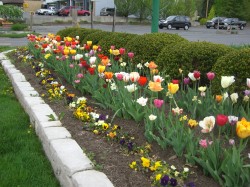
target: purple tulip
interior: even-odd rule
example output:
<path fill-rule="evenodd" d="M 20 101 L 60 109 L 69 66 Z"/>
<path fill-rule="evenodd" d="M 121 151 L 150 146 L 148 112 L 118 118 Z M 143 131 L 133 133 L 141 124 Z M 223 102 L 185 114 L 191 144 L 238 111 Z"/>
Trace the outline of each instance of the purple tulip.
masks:
<path fill-rule="evenodd" d="M 185 85 L 189 84 L 190 82 L 190 80 L 187 76 L 185 79 L 184 77 L 184 81 L 183 79 Z"/>

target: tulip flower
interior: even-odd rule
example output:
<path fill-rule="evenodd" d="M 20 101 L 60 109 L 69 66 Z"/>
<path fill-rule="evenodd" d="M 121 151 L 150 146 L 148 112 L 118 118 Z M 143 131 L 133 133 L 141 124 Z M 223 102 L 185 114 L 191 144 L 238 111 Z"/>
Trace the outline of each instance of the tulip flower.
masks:
<path fill-rule="evenodd" d="M 140 97 L 139 100 L 138 98 L 136 102 L 142 106 L 146 106 L 148 99 L 149 98 Z"/>
<path fill-rule="evenodd" d="M 124 87 L 131 93 L 135 91 L 136 89 L 137 91 L 137 87 L 133 82 L 133 84 L 125 86 Z"/>
<path fill-rule="evenodd" d="M 93 57 L 90 57 L 89 62 L 91 64 L 95 64 L 97 58 L 95 56 L 91 56 Z"/>
<path fill-rule="evenodd" d="M 236 127 L 236 132 L 238 136 L 238 137 L 242 138 L 246 138 L 250 136 L 250 122 L 249 122 L 244 118 L 242 118 L 241 121 L 238 121 Z"/>
<path fill-rule="evenodd" d="M 164 102 L 164 100 L 156 99 L 154 99 L 154 106 L 157 108 L 161 108 Z"/>
<path fill-rule="evenodd" d="M 131 72 L 130 75 L 130 81 L 133 82 L 137 82 L 139 80 L 140 76 L 138 72 Z"/>
<path fill-rule="evenodd" d="M 133 52 L 129 52 L 128 55 L 128 56 L 131 60 L 134 56 L 134 53 Z"/>
<path fill-rule="evenodd" d="M 121 80 L 119 81 L 123 80 L 123 73 L 119 72 L 121 73 L 115 73 L 115 77 L 119 80 Z"/>
<path fill-rule="evenodd" d="M 105 70 L 106 66 L 102 65 L 98 65 L 98 71 L 99 73 L 103 73 Z"/>
<path fill-rule="evenodd" d="M 187 77 L 183 79 L 184 84 L 186 85 L 190 83 L 190 79 Z"/>
<path fill-rule="evenodd" d="M 156 62 L 152 61 L 148 64 L 148 68 L 151 69 L 156 69 L 158 66 L 154 63 Z"/>
<path fill-rule="evenodd" d="M 140 77 L 137 82 L 139 82 L 137 83 L 141 86 L 145 86 L 147 82 L 147 77 L 143 76 L 140 76 Z"/>
<path fill-rule="evenodd" d="M 217 125 L 222 126 L 224 126 L 228 121 L 228 116 L 222 114 L 218 114 L 216 117 L 216 121 Z"/>
<path fill-rule="evenodd" d="M 245 96 L 249 96 L 250 94 L 250 90 L 245 90 L 244 93 Z"/>
<path fill-rule="evenodd" d="M 196 78 L 194 77 L 194 73 L 189 72 L 188 75 L 188 76 L 192 81 L 196 81 Z"/>
<path fill-rule="evenodd" d="M 106 79 L 112 79 L 113 75 L 113 73 L 111 72 L 104 72 L 104 75 Z"/>
<path fill-rule="evenodd" d="M 215 73 L 213 72 L 209 72 L 207 73 L 207 77 L 211 82 L 215 77 Z"/>
<path fill-rule="evenodd" d="M 202 128 L 201 132 L 204 133 L 208 133 L 212 131 L 215 125 L 215 117 L 213 116 L 210 116 L 206 117 L 203 119 L 204 120 L 199 122 L 199 126 Z"/>
<path fill-rule="evenodd" d="M 124 48 L 120 48 L 119 51 L 119 52 L 122 56 L 125 52 L 125 49 Z"/>
<path fill-rule="evenodd" d="M 194 71 L 193 74 L 195 79 L 198 80 L 200 79 L 200 72 L 198 71 Z"/>
<path fill-rule="evenodd" d="M 234 116 L 228 116 L 228 121 L 230 125 L 235 125 L 237 123 L 238 119 L 238 117 Z"/>
<path fill-rule="evenodd" d="M 179 89 L 179 85 L 178 84 L 168 83 L 168 90 L 171 94 L 175 94 Z"/>
<path fill-rule="evenodd" d="M 160 83 L 164 81 L 164 80 L 161 76 L 157 75 L 154 75 L 153 78 L 154 82 L 160 82 Z"/>
<path fill-rule="evenodd" d="M 163 90 L 163 89 L 160 82 L 156 82 L 150 81 L 149 84 L 149 89 L 154 92 L 158 92 Z"/>
<path fill-rule="evenodd" d="M 149 120 L 153 121 L 158 117 L 152 114 L 150 115 L 149 116 Z"/>
<path fill-rule="evenodd" d="M 239 96 L 238 97 L 238 93 L 234 93 L 230 95 L 230 97 L 232 101 L 233 104 L 237 103 L 237 100 Z"/>
<path fill-rule="evenodd" d="M 107 66 L 108 65 L 110 61 L 108 57 L 107 56 L 103 56 L 101 59 L 101 61 L 102 65 Z"/>
<path fill-rule="evenodd" d="M 112 54 L 116 56 L 120 54 L 119 50 L 117 49 L 115 50 L 113 50 Z"/>
<path fill-rule="evenodd" d="M 233 76 L 221 76 L 221 86 L 224 88 L 228 88 L 234 81 L 235 83 L 235 77 Z"/>
<path fill-rule="evenodd" d="M 179 84 L 179 80 L 173 79 L 172 82 L 174 84 Z"/>
<path fill-rule="evenodd" d="M 250 78 L 247 78 L 247 81 L 246 82 L 249 89 L 250 87 Z"/>
<path fill-rule="evenodd" d="M 92 41 L 87 41 L 87 45 L 90 46 L 92 45 Z"/>

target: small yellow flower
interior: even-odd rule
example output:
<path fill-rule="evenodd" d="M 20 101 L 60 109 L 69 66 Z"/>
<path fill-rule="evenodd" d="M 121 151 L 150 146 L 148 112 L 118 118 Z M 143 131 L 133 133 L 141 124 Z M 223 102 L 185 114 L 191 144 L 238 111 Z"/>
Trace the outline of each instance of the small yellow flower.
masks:
<path fill-rule="evenodd" d="M 48 59 L 51 55 L 52 54 L 47 54 L 43 57 L 46 59 Z"/>
<path fill-rule="evenodd" d="M 163 174 L 158 174 L 155 176 L 155 180 L 158 181 L 161 179 L 162 175 Z"/>
<path fill-rule="evenodd" d="M 180 120 L 181 121 L 186 121 L 188 119 L 187 116 L 188 115 L 185 115 L 181 117 Z"/>
<path fill-rule="evenodd" d="M 103 123 L 102 126 L 103 129 L 106 130 L 110 127 L 109 126 L 107 123 Z"/>
<path fill-rule="evenodd" d="M 189 119 L 188 124 L 190 127 L 195 127 L 199 124 L 198 123 L 196 120 L 190 119 Z"/>
<path fill-rule="evenodd" d="M 147 168 L 150 167 L 150 160 L 144 157 L 141 157 L 142 165 L 142 166 Z"/>
<path fill-rule="evenodd" d="M 129 164 L 130 168 L 135 169 L 137 165 L 136 161 L 133 161 L 130 165 Z"/>
<path fill-rule="evenodd" d="M 94 130 L 93 133 L 95 134 L 99 134 L 99 131 L 98 130 Z"/>

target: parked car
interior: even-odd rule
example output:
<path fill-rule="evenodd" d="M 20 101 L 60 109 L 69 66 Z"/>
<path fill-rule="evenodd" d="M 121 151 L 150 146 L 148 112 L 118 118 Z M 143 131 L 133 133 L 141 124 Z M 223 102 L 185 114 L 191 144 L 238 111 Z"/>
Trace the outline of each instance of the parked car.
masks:
<path fill-rule="evenodd" d="M 113 16 L 115 12 L 115 8 L 111 8 L 105 7 L 106 8 L 102 8 L 100 12 L 100 16 Z"/>
<path fill-rule="evenodd" d="M 45 15 L 49 13 L 52 15 L 53 13 L 57 12 L 56 8 L 54 7 L 49 7 L 46 9 L 42 9 L 44 8 L 36 10 L 35 13 L 39 15 Z"/>
<path fill-rule="evenodd" d="M 77 9 L 77 15 L 80 16 L 89 16 L 91 14 L 90 11 L 86 10 L 82 9 L 84 8 L 78 7 L 70 6 L 66 6 L 62 8 L 58 11 L 58 16 L 69 16 L 70 13 L 72 9 Z"/>
<path fill-rule="evenodd" d="M 209 28 L 214 27 L 212 28 L 217 29 L 219 24 L 219 29 L 223 28 L 224 22 L 223 21 L 227 18 L 223 17 L 216 17 L 211 20 L 208 20 L 206 23 L 206 28 Z"/>
<path fill-rule="evenodd" d="M 188 30 L 191 25 L 190 18 L 188 16 L 172 15 L 174 16 L 170 16 L 165 19 L 167 20 L 160 20 L 159 23 L 159 28 L 162 29 L 165 27 L 167 27 L 167 29 L 177 28 L 176 29 L 178 30 L 180 28 L 184 28 L 184 30 Z"/>
<path fill-rule="evenodd" d="M 223 26 L 224 29 L 230 29 L 230 27 L 235 27 L 235 26 L 241 29 L 241 30 L 245 29 L 243 28 L 246 27 L 246 21 L 242 21 L 238 19 L 240 18 L 225 18 L 227 19 L 223 20 L 224 25 Z"/>
<path fill-rule="evenodd" d="M 44 14 L 47 15 L 57 15 L 59 10 L 57 9 L 50 9 Z"/>

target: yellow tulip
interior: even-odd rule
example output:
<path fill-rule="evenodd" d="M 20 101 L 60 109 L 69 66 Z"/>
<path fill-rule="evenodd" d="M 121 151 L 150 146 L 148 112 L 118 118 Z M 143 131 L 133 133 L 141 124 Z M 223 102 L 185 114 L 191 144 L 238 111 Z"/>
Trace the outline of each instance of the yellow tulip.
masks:
<path fill-rule="evenodd" d="M 64 49 L 63 53 L 64 51 L 64 55 L 68 55 L 70 51 L 69 49 Z"/>
<path fill-rule="evenodd" d="M 178 84 L 168 83 L 168 90 L 171 94 L 175 94 L 179 89 L 179 85 Z"/>
<path fill-rule="evenodd" d="M 99 73 L 103 73 L 105 70 L 106 66 L 102 65 L 98 65 L 98 71 Z"/>
<path fill-rule="evenodd" d="M 98 48 L 98 46 L 97 45 L 93 45 L 93 47 L 92 47 L 95 52 Z"/>
<path fill-rule="evenodd" d="M 238 136 L 238 137 L 242 138 L 246 138 L 250 136 L 250 122 L 249 122 L 244 118 L 242 118 L 240 122 L 239 120 L 237 123 L 236 129 L 236 132 Z"/>
<path fill-rule="evenodd" d="M 113 51 L 113 55 L 117 56 L 117 55 L 121 54 L 120 53 L 118 49 L 114 50 Z"/>
<path fill-rule="evenodd" d="M 75 55 L 76 54 L 76 50 L 72 49 L 71 48 L 70 53 L 71 55 Z"/>
<path fill-rule="evenodd" d="M 87 45 L 90 46 L 92 45 L 92 41 L 87 41 Z"/>

